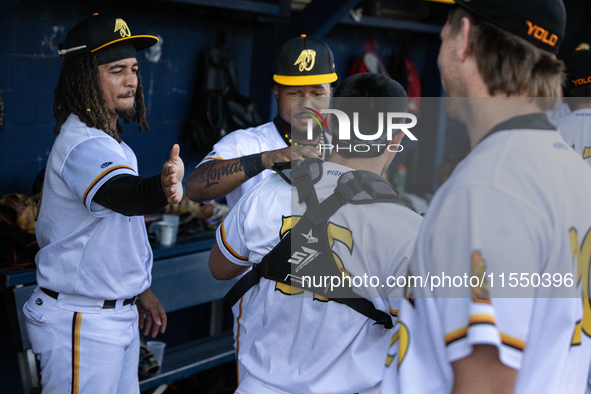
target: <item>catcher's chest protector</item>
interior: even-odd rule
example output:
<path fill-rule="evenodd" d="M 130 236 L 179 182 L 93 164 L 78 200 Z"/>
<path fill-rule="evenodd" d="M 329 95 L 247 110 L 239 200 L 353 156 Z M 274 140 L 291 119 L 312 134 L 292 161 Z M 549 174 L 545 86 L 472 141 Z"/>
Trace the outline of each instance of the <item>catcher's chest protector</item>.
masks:
<path fill-rule="evenodd" d="M 338 258 L 334 258 L 328 236 L 329 219 L 345 204 L 369 204 L 377 202 L 388 202 L 400 204 L 414 210 L 409 199 L 402 195 L 379 175 L 366 171 L 351 171 L 340 176 L 335 192 L 319 204 L 314 185 L 322 177 L 322 161 L 315 159 L 308 159 L 302 164 L 292 169 L 277 170 L 283 178 L 297 188 L 299 203 L 306 201 L 307 210 L 300 219 L 292 217 L 292 221 L 297 222 L 275 247 L 246 275 L 234 286 L 226 296 L 226 300 L 233 305 L 248 289 L 257 283 L 261 277 L 315 293 L 318 296 L 347 305 L 389 329 L 393 326 L 389 315 L 376 309 L 371 302 L 361 297 L 353 291 L 351 278 Z M 331 277 L 340 277 L 340 286 L 334 287 Z"/>

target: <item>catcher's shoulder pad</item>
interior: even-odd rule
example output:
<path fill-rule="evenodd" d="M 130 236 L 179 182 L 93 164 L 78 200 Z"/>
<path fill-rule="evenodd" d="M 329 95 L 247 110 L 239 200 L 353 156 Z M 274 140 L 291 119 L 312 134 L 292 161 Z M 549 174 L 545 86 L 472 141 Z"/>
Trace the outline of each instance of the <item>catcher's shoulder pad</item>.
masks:
<path fill-rule="evenodd" d="M 338 180 L 339 185 L 344 184 L 355 178 L 359 181 L 363 188 L 363 190 L 354 195 L 349 202 L 352 204 L 369 204 L 379 202 L 392 202 L 401 204 L 416 212 L 412 202 L 409 197 L 400 192 L 386 180 L 377 174 L 369 171 L 359 170 L 345 173 Z"/>
<path fill-rule="evenodd" d="M 302 161 L 298 160 L 275 163 L 272 168 L 275 171 L 288 183 L 295 186 L 295 184 L 307 179 L 311 179 L 313 184 L 317 183 L 322 178 L 322 160 L 317 158 L 307 158 Z"/>

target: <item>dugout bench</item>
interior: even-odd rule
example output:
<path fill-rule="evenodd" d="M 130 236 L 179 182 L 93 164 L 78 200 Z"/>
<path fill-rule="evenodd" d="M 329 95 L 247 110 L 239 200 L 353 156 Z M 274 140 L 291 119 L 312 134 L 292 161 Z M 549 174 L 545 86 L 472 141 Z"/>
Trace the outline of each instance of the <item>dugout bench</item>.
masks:
<path fill-rule="evenodd" d="M 236 281 L 216 281 L 209 271 L 207 263 L 211 247 L 214 241 L 214 231 L 209 231 L 189 240 L 179 240 L 176 246 L 165 248 L 154 248 L 154 264 L 152 272 L 152 290 L 158 297 L 167 313 L 176 311 L 202 304 L 211 303 L 211 309 L 209 325 L 209 336 L 197 340 L 166 348 L 162 369 L 157 373 L 139 381 L 142 392 L 231 361 L 235 359 L 232 330 L 222 330 L 223 304 L 222 298 Z M 4 295 L 13 343 L 16 349 L 23 390 L 24 394 L 36 393 L 40 391 L 37 363 L 26 334 L 24 316 L 21 309 L 36 287 L 34 270 L 0 270 L 0 290 Z"/>

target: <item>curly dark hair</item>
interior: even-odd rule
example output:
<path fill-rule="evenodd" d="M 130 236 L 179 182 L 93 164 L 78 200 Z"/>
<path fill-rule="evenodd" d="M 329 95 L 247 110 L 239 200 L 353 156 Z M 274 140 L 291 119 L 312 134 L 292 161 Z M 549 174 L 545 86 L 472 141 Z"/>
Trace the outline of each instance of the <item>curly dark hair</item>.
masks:
<path fill-rule="evenodd" d="M 67 119 L 70 114 L 74 114 L 88 126 L 102 130 L 119 142 L 121 142 L 119 135 L 123 133 L 122 127 L 117 123 L 117 131 L 111 128 L 111 118 L 103 96 L 99 78 L 96 57 L 92 52 L 65 60 L 54 95 L 53 113 L 57 121 L 54 130 L 54 134 L 59 134 L 61 127 Z M 146 120 L 146 113 L 141 76 L 138 68 L 137 74 L 138 82 L 135 98 L 135 106 L 136 112 L 132 120 L 138 123 L 138 131 L 149 130 L 149 126 Z M 124 121 L 129 124 L 129 119 Z"/>

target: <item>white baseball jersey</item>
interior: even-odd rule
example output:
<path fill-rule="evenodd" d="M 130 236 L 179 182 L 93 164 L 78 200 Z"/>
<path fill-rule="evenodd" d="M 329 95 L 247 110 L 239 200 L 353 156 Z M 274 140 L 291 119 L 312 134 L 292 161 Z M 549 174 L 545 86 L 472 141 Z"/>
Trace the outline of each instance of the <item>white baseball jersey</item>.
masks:
<path fill-rule="evenodd" d="M 379 385 L 382 376 L 383 362 L 392 332 L 345 305 L 330 301 L 314 299 L 308 291 L 304 297 L 291 297 L 292 288 L 261 277 L 260 283 L 252 288 L 249 300 L 242 308 L 240 339 L 248 339 L 253 345 L 237 353 L 239 359 L 250 375 L 281 390 L 293 393 L 355 393 L 367 390 Z M 407 208 L 391 203 L 376 203 L 368 205 L 345 205 L 330 219 L 329 234 L 335 241 L 332 250 L 341 260 L 345 270 L 353 277 L 366 275 L 380 277 L 382 285 L 388 275 L 404 275 L 421 217 Z M 215 234 L 222 254 L 235 264 L 249 266 L 257 263 L 279 243 L 282 233 L 291 228 L 292 218 L 303 215 L 305 204 L 292 204 L 297 198 L 296 191 L 277 175 L 273 175 L 250 190 L 238 203 Z M 320 202 L 333 193 L 340 175 L 351 168 L 328 162 L 323 164 L 323 177 L 315 186 Z M 357 288 L 357 293 L 373 302 L 376 308 L 387 313 L 392 309 L 398 309 L 397 305 L 390 306 L 387 297 L 392 295 L 388 286 L 372 286 Z M 306 238 L 314 235 L 302 234 Z"/>
<path fill-rule="evenodd" d="M 591 109 L 578 109 L 557 119 L 551 119 L 551 121 L 558 129 L 561 135 L 567 143 L 570 146 L 584 159 L 587 164 L 591 166 Z M 590 371 L 586 393 L 591 394 L 591 371 Z"/>
<path fill-rule="evenodd" d="M 552 121 L 568 145 L 572 147 L 577 153 L 581 157 L 591 166 L 591 107 L 574 111 L 560 118 L 553 120 Z"/>
<path fill-rule="evenodd" d="M 274 123 L 270 122 L 257 127 L 239 130 L 232 132 L 224 137 L 214 145 L 213 150 L 197 165 L 199 166 L 206 162 L 213 160 L 227 160 L 272 150 L 282 149 L 288 146 L 279 133 Z M 252 187 L 272 173 L 272 170 L 265 170 L 257 175 L 249 179 L 236 189 L 227 195 L 226 199 L 229 210 L 232 210 L 242 195 Z"/>
<path fill-rule="evenodd" d="M 36 257 L 37 271 L 37 281 L 40 286 L 59 293 L 81 295 L 97 299 L 109 300 L 129 298 L 141 293 L 149 287 L 151 280 L 152 253 L 142 215 L 129 217 L 113 212 L 92 201 L 96 192 L 108 179 L 121 174 L 138 175 L 136 156 L 124 142 L 120 144 L 101 130 L 88 127 L 74 115 L 70 115 L 56 138 L 48 160 L 38 217 L 36 221 L 36 234 L 40 249 Z"/>
<path fill-rule="evenodd" d="M 212 160 L 228 160 L 267 151 L 281 149 L 288 146 L 273 122 L 271 122 L 252 128 L 237 130 L 225 136 L 214 145 L 213 149 L 197 166 Z M 252 187 L 273 173 L 271 170 L 265 170 L 245 182 L 226 196 L 226 201 L 230 212 L 242 196 Z M 248 298 L 250 291 L 243 296 L 241 301 L 232 306 L 232 311 L 237 322 L 241 317 L 241 311 L 242 305 Z M 238 326 L 235 322 L 233 329 L 234 333 L 235 346 L 238 352 L 238 337 L 240 334 L 238 330 Z M 246 340 L 242 340 L 241 345 L 244 350 L 249 345 Z M 330 136 L 325 132 L 328 143 L 330 143 Z M 241 368 L 239 368 L 240 380 L 243 374 Z"/>
<path fill-rule="evenodd" d="M 70 115 L 57 136 L 48 159 L 36 228 L 37 240 L 41 248 L 36 257 L 38 287 L 23 307 L 28 337 L 40 363 L 43 392 L 91 392 L 97 394 L 124 393 L 139 393 L 138 374 L 139 335 L 137 307 L 127 299 L 141 293 L 149 287 L 151 279 L 152 254 L 142 216 L 128 217 L 107 209 L 92 201 L 97 190 L 109 179 L 120 174 L 138 175 L 136 156 L 129 147 L 96 128 L 89 128 L 74 115 Z M 105 308 L 105 300 L 116 300 L 114 307 Z M 46 293 L 42 288 L 58 293 L 57 298 Z"/>
<path fill-rule="evenodd" d="M 390 351 L 383 392 L 418 393 L 451 393 L 454 377 L 451 363 L 471 355 L 473 345 L 486 344 L 496 346 L 502 363 L 518 371 L 515 393 L 584 393 L 590 361 L 591 309 L 587 298 L 584 305 L 581 296 L 589 297 L 589 268 L 591 248 L 591 171 L 564 142 L 556 131 L 520 129 L 514 119 L 505 123 L 501 130 L 484 138 L 458 166 L 452 175 L 434 196 L 420 230 L 410 268 L 411 274 L 424 279 L 431 276 L 427 286 L 412 288 L 412 298 L 404 301 L 399 316 L 396 338 Z M 462 287 L 461 280 L 447 283 L 430 291 L 433 276 L 442 276 L 443 271 L 449 278 L 466 274 L 486 278 L 487 288 Z M 548 298 L 555 289 L 563 298 Z M 513 293 L 524 297 L 509 298 Z M 554 287 L 561 280 L 562 287 Z"/>
<path fill-rule="evenodd" d="M 557 102 L 554 108 L 553 109 L 544 111 L 548 118 L 553 124 L 555 119 L 557 119 L 569 114 L 571 111 L 569 106 L 561 100 L 557 100 Z"/>

